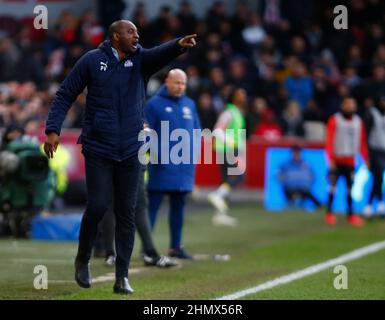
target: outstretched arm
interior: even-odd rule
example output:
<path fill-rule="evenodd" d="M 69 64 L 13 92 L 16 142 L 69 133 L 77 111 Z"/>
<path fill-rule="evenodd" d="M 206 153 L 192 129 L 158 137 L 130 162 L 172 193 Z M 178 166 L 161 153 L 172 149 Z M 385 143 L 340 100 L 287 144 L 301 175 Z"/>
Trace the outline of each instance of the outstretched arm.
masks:
<path fill-rule="evenodd" d="M 155 73 L 168 64 L 177 57 L 185 52 L 189 48 L 193 48 L 196 44 L 195 39 L 197 35 L 195 34 L 193 35 L 189 35 L 185 37 L 172 40 L 150 49 L 143 49 L 142 69 L 146 77 L 150 77 L 151 75 Z"/>

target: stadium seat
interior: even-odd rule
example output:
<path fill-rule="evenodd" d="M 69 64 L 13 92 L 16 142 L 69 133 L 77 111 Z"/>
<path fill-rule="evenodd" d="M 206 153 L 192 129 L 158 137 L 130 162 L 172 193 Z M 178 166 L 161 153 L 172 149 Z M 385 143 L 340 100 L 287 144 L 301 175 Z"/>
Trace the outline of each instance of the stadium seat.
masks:
<path fill-rule="evenodd" d="M 319 141 L 323 141 L 325 138 L 325 124 L 321 122 L 317 121 L 305 121 L 304 124 L 305 134 L 305 138 L 308 140 Z"/>

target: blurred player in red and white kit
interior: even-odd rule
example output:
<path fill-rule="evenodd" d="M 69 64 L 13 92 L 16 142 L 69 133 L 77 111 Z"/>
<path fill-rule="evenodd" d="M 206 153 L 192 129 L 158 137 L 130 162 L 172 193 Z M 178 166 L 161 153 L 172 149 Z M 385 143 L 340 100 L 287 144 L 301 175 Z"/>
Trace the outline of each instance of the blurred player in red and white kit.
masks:
<path fill-rule="evenodd" d="M 364 225 L 364 221 L 360 216 L 353 214 L 352 201 L 352 197 L 351 193 L 354 177 L 355 158 L 360 152 L 363 157 L 365 162 L 369 167 L 368 153 L 365 129 L 363 122 L 358 115 L 355 114 L 357 107 L 355 99 L 348 97 L 342 101 L 341 111 L 330 117 L 327 124 L 326 145 L 326 151 L 329 163 L 329 177 L 330 183 L 327 207 L 327 212 L 325 216 L 325 222 L 330 225 L 336 224 L 336 218 L 331 209 L 333 201 L 337 181 L 340 176 L 344 177 L 346 182 L 348 191 L 347 196 L 348 211 L 347 222 L 352 225 L 360 227 Z"/>

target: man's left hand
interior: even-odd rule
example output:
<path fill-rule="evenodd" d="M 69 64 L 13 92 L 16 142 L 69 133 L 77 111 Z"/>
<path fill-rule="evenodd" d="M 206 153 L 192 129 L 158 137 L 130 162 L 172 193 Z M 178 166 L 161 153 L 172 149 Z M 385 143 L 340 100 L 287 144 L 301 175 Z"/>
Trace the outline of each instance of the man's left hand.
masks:
<path fill-rule="evenodd" d="M 196 42 L 195 38 L 197 37 L 197 34 L 191 34 L 193 35 L 188 35 L 179 40 L 178 43 L 182 48 L 187 48 L 185 49 L 191 48 L 196 46 Z"/>

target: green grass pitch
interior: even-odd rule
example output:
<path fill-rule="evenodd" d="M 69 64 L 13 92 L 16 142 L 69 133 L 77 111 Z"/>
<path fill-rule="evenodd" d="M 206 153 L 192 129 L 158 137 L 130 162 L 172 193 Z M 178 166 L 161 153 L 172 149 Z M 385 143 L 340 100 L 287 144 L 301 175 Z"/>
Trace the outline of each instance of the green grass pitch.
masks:
<path fill-rule="evenodd" d="M 211 210 L 206 208 L 196 209 L 188 207 L 185 224 L 184 243 L 187 250 L 194 254 L 230 254 L 230 261 L 217 261 L 209 259 L 182 262 L 181 267 L 164 270 L 151 267 L 144 267 L 139 258 L 139 241 L 137 237 L 131 268 L 135 271 L 130 274 L 130 283 L 136 291 L 132 296 L 120 296 L 112 293 L 113 280 L 102 281 L 94 284 L 91 289 L 80 289 L 73 280 L 73 261 L 76 250 L 77 242 L 45 242 L 7 239 L 0 240 L 0 299 L 164 299 L 168 300 L 183 299 L 212 299 L 260 284 L 287 274 L 333 258 L 369 244 L 385 239 L 385 220 L 373 220 L 368 222 L 364 228 L 358 229 L 347 225 L 343 216 L 338 216 L 338 225 L 334 227 L 324 225 L 322 211 L 311 214 L 298 211 L 288 211 L 284 213 L 266 213 L 259 205 L 244 205 L 233 208 L 231 213 L 239 219 L 239 226 L 235 228 L 223 227 L 216 227 L 211 224 Z M 333 285 L 335 275 L 332 268 L 296 281 L 244 297 L 244 299 L 385 299 L 385 249 L 345 264 L 348 269 L 348 290 L 336 290 Z M 159 222 L 155 231 L 155 239 L 161 252 L 166 254 L 168 243 L 168 229 L 166 215 L 160 215 Z M 34 267 L 39 264 L 47 265 L 49 282 L 47 290 L 37 290 L 33 288 Z M 103 259 L 92 259 L 92 274 L 94 278 L 113 273 L 113 269 L 104 266 Z"/>

